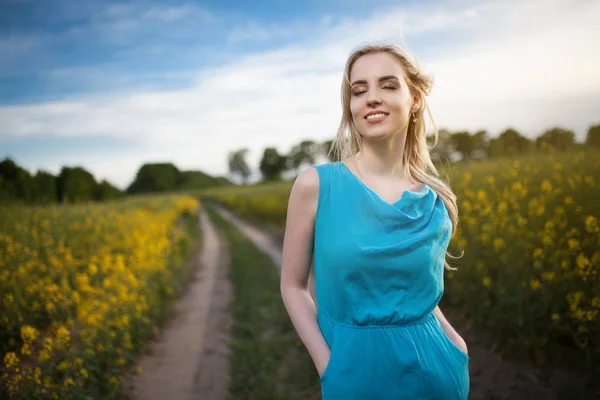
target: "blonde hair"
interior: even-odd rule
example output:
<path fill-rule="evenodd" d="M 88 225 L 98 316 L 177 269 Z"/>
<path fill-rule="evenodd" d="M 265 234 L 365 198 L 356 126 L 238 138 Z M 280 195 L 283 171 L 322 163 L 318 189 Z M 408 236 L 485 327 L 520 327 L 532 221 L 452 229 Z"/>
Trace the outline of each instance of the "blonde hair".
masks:
<path fill-rule="evenodd" d="M 350 76 L 351 70 L 355 62 L 364 55 L 383 52 L 391 55 L 401 62 L 406 72 L 406 81 L 412 94 L 418 93 L 422 101 L 422 105 L 410 118 L 406 137 L 405 150 L 402 157 L 402 163 L 405 175 L 421 183 L 429 185 L 442 199 L 448 211 L 452 224 L 451 238 L 455 234 L 458 223 L 458 210 L 456 196 L 448 185 L 438 178 L 439 173 L 432 162 L 426 140 L 425 109 L 432 123 L 434 132 L 434 148 L 438 141 L 438 131 L 432 116 L 431 111 L 425 97 L 429 94 L 433 84 L 433 77 L 424 73 L 418 64 L 417 60 L 407 51 L 393 44 L 379 44 L 373 43 L 361 46 L 352 51 L 347 60 L 345 67 L 341 90 L 342 107 L 343 111 L 337 134 L 329 151 L 338 160 L 346 159 L 355 155 L 361 149 L 362 137 L 354 126 L 350 106 L 351 91 Z M 456 270 L 445 260 L 444 267 L 449 270 Z M 451 258 L 460 258 L 452 255 L 446 251 L 447 256 Z M 427 171 L 431 171 L 434 176 L 429 175 Z"/>

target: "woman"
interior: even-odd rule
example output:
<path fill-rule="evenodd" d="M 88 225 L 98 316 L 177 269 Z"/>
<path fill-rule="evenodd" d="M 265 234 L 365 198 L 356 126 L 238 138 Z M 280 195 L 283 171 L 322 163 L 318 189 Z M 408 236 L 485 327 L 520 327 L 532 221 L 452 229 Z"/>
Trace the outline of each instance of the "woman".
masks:
<path fill-rule="evenodd" d="M 422 73 L 415 61 L 404 50 L 392 45 L 366 45 L 352 52 L 346 64 L 342 86 L 342 118 L 334 146 L 342 160 L 305 169 L 295 181 L 289 200 L 283 255 L 281 290 L 283 301 L 298 334 L 312 358 L 320 377 L 323 399 L 423 399 L 450 400 L 467 399 L 470 381 L 468 368 L 470 360 L 465 342 L 446 320 L 437 305 L 444 291 L 443 278 L 444 268 L 451 269 L 444 257 L 458 220 L 456 197 L 448 186 L 425 171 L 430 170 L 437 176 L 426 146 L 424 110 L 429 110 L 425 98 L 432 86 L 432 79 Z M 308 284 L 313 256 L 317 308 L 310 294 Z"/>

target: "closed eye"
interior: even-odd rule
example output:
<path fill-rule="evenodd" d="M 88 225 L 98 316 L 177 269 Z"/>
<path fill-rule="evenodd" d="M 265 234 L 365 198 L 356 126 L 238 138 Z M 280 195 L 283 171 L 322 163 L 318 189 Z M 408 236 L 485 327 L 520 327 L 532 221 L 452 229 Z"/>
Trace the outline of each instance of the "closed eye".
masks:
<path fill-rule="evenodd" d="M 398 89 L 397 88 L 397 86 L 393 84 L 389 84 L 389 83 L 382 86 L 383 89 L 394 90 Z M 366 90 L 352 90 L 351 94 L 354 96 L 358 96 L 364 93 L 366 93 Z"/>

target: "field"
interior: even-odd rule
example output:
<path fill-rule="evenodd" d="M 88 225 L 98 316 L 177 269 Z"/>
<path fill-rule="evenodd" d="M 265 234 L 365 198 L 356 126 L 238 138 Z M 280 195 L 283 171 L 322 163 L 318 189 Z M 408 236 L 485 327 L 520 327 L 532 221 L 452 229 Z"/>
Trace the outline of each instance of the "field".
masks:
<path fill-rule="evenodd" d="M 550 362 L 571 366 L 591 376 L 600 364 L 600 258 L 600 173 L 599 152 L 590 150 L 584 152 L 528 156 L 517 159 L 502 159 L 458 164 L 442 174 L 448 173 L 450 185 L 458 197 L 460 223 L 448 249 L 451 255 L 463 257 L 449 262 L 459 270 L 446 273 L 444 303 L 458 307 L 493 341 L 501 344 L 504 352 L 522 356 L 542 364 Z M 276 224 L 283 228 L 291 183 L 218 189 L 205 192 L 203 196 L 213 199 L 236 211 L 240 215 L 260 223 Z"/>
<path fill-rule="evenodd" d="M 291 183 L 278 183 L 243 187 L 226 187 L 190 194 L 134 197 L 120 201 L 63 206 L 0 207 L 0 397 L 53 399 L 102 398 L 120 398 L 122 373 L 131 369 L 142 348 L 168 317 L 168 307 L 186 280 L 191 251 L 197 243 L 198 198 L 217 201 L 257 224 L 283 230 Z M 444 304 L 460 310 L 490 342 L 500 344 L 503 353 L 536 361 L 543 365 L 561 365 L 592 380 L 600 364 L 600 222 L 600 153 L 592 151 L 456 164 L 444 172 L 458 198 L 460 222 L 449 248 L 450 254 L 463 257 L 448 260 L 457 271 L 446 272 Z M 231 226 L 211 212 L 212 217 L 230 246 L 230 275 L 236 296 L 231 310 L 235 320 L 231 392 L 233 396 L 267 398 L 269 393 L 286 393 L 287 399 L 315 389 L 316 373 L 310 359 L 297 338 L 277 293 L 279 282 L 275 266 Z"/>
<path fill-rule="evenodd" d="M 190 250 L 196 244 L 197 199 L 183 196 L 155 196 L 135 198 L 116 202 L 62 206 L 25 207 L 15 206 L 0 208 L 0 354 L 2 358 L 0 398 L 10 395 L 23 398 L 79 399 L 91 394 L 95 398 L 112 398 L 118 396 L 120 373 L 132 363 L 136 354 L 165 318 L 165 309 L 172 295 L 177 292 L 185 273 Z"/>

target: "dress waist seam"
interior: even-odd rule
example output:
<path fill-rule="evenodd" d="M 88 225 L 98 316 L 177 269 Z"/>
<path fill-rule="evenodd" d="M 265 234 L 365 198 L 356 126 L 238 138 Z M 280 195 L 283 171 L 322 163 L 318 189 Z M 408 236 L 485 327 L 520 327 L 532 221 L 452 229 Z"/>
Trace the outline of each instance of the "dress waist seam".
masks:
<path fill-rule="evenodd" d="M 436 318 L 432 310 L 431 311 L 421 316 L 410 320 L 411 321 L 393 323 L 391 324 L 372 324 L 364 325 L 350 324 L 338 321 L 332 318 L 325 313 L 321 312 L 320 315 L 330 321 L 332 324 L 351 329 L 391 329 L 404 328 L 410 326 L 419 325 L 430 321 Z"/>

